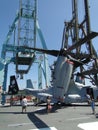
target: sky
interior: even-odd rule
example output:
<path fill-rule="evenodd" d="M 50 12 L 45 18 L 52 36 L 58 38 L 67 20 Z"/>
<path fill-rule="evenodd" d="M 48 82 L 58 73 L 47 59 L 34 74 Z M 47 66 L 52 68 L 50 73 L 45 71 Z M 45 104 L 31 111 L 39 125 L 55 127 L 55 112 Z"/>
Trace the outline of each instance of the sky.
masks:
<path fill-rule="evenodd" d="M 63 31 L 64 26 L 64 22 L 65 20 L 68 21 L 71 19 L 71 0 L 38 0 L 38 5 L 37 9 L 38 13 L 37 12 L 39 24 L 45 40 L 48 49 L 60 49 L 61 47 Z M 3 42 L 6 40 L 7 39 L 5 39 L 11 25 L 19 9 L 19 0 L 1 0 L 0 3 L 0 43 L 1 45 L 0 50 L 1 52 Z M 91 30 L 94 31 L 98 32 L 98 13 L 97 15 L 98 9 L 98 0 L 89 0 L 90 13 L 91 19 L 90 17 L 91 23 Z M 23 80 L 18 80 L 20 88 L 25 88 L 26 86 L 26 79 L 28 79 L 32 77 L 32 82 L 36 84 L 34 85 L 37 86 L 37 80 L 38 76 L 35 68 L 37 68 L 36 64 L 35 66 L 34 64 L 30 71 L 30 74 L 25 75 Z M 14 68 L 15 66 L 11 64 L 10 66 L 9 64 L 8 77 L 7 84 L 9 84 L 9 76 L 15 74 L 15 70 Z M 96 38 L 92 41 L 94 42 L 94 48 L 95 46 L 97 53 L 98 51 L 98 46 L 97 44 L 98 38 Z M 54 57 L 50 57 L 49 55 L 49 65 L 51 65 L 54 59 Z M 82 17 L 82 10 L 80 10 L 80 13 Z M 77 1 L 81 3 L 82 0 L 79 0 Z M 83 6 L 82 3 L 80 8 Z M 87 83 L 89 83 L 88 81 Z"/>

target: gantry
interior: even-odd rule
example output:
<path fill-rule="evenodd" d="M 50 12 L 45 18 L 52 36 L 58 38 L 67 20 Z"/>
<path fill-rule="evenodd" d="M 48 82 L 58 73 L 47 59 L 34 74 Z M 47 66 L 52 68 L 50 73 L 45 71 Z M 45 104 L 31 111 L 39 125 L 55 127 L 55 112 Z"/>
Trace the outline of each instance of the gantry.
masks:
<path fill-rule="evenodd" d="M 93 45 L 92 39 L 98 36 L 98 32 L 95 32 L 91 31 L 90 17 L 89 8 L 89 4 L 88 0 L 79 1 L 77 0 L 71 0 L 72 2 L 72 18 L 71 20 L 67 22 L 66 20 L 64 23 L 64 29 L 63 33 L 62 48 L 66 48 L 66 53 L 64 54 L 69 54 L 73 57 L 79 61 L 81 61 L 82 65 L 76 65 L 80 67 L 79 68 L 78 71 L 80 75 L 84 78 L 90 79 L 93 85 L 94 85 L 98 86 L 98 55 Z M 83 8 L 79 8 L 80 1 L 83 6 Z M 82 14 L 81 13 L 80 15 L 80 10 L 82 10 Z M 82 15 L 82 17 L 84 17 L 80 19 L 81 14 Z M 75 73 L 74 73 L 75 75 L 77 74 Z M 76 70 L 75 71 L 76 73 Z"/>
<path fill-rule="evenodd" d="M 2 86 L 3 93 L 4 92 L 5 92 L 7 88 L 7 81 L 8 65 L 12 62 L 15 64 L 16 68 L 16 74 L 20 75 L 21 78 L 23 78 L 23 75 L 28 73 L 33 63 L 37 63 L 38 65 L 38 88 L 42 88 L 42 72 L 43 72 L 45 80 L 45 85 L 48 86 L 49 86 L 48 69 L 48 62 L 47 55 L 45 54 L 40 53 L 33 50 L 27 49 L 24 47 L 34 47 L 34 49 L 37 45 L 37 35 L 38 33 L 41 42 L 42 48 L 47 49 L 46 43 L 44 39 L 43 35 L 38 23 L 37 12 L 37 0 L 20 0 L 19 3 L 19 11 L 16 16 L 10 28 L 2 47 L 1 57 L 0 62 L 0 66 L 1 70 L 0 71 L 0 76 L 3 78 L 0 78 L 0 86 Z M 2 99 L 2 104 L 6 103 L 5 102 L 5 97 L 3 94 Z M 13 42 L 10 42 L 11 37 L 13 37 Z M 7 54 L 7 53 L 10 53 L 10 59 Z M 41 57 L 43 54 L 43 58 L 38 58 L 36 57 Z M 42 63 L 44 62 L 44 67 L 42 67 Z"/>

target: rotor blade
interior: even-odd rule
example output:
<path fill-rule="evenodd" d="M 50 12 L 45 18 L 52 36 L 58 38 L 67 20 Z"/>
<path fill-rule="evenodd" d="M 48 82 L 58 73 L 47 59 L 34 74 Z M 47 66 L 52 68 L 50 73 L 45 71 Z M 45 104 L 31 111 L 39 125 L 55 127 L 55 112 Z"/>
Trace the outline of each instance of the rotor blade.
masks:
<path fill-rule="evenodd" d="M 89 58 L 90 56 L 90 54 L 81 53 L 77 53 L 69 52 L 67 54 L 72 56 L 73 58 L 82 60 L 86 58 Z M 63 56 L 66 56 L 66 53 L 63 53 Z"/>
<path fill-rule="evenodd" d="M 90 41 L 92 39 L 97 36 L 98 36 L 98 33 L 96 32 L 92 32 L 85 37 L 79 41 L 75 44 L 70 47 L 66 50 L 62 49 L 63 50 L 49 50 L 37 48 L 34 48 L 25 46 L 25 49 L 33 50 L 37 51 L 48 54 L 54 56 L 62 55 L 66 56 L 66 54 L 70 54 L 71 51 L 76 48 L 80 46 L 86 42 Z M 23 46 L 22 47 L 23 49 Z"/>
<path fill-rule="evenodd" d="M 70 60 L 74 62 L 74 67 L 76 68 L 81 65 L 82 65 L 84 64 L 80 61 L 74 58 L 70 55 L 67 55 L 67 56 Z"/>
<path fill-rule="evenodd" d="M 49 50 L 37 48 L 27 47 L 24 48 L 26 49 L 33 50 L 37 51 L 48 54 L 54 56 L 58 56 L 60 52 L 59 50 Z"/>
<path fill-rule="evenodd" d="M 98 33 L 96 32 L 92 32 L 90 33 L 82 39 L 75 44 L 68 48 L 66 51 L 67 52 L 71 51 L 80 46 L 86 42 L 90 41 L 92 39 L 97 36 L 98 36 Z"/>
<path fill-rule="evenodd" d="M 87 70 L 83 72 L 80 73 L 83 75 L 93 75 L 98 73 L 98 69 L 94 68 L 90 69 L 92 70 Z"/>

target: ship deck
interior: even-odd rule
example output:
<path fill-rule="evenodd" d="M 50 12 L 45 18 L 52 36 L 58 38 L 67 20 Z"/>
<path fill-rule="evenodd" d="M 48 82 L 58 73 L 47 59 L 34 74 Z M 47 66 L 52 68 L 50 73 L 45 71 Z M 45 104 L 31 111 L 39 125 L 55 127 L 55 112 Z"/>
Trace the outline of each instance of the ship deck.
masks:
<path fill-rule="evenodd" d="M 3 130 L 40 130 L 83 130 L 97 130 L 98 128 L 98 116 L 97 112 L 98 110 L 98 106 L 96 106 L 96 115 L 92 114 L 92 111 L 90 106 L 84 105 L 80 105 L 66 106 L 54 108 L 51 112 L 52 113 L 48 113 L 46 112 L 46 108 L 44 105 L 38 106 L 34 106 L 29 104 L 29 105 L 27 108 L 27 112 L 25 113 L 21 113 L 21 106 L 19 105 L 11 106 L 7 105 L 3 106 L 0 106 L 0 129 Z"/>

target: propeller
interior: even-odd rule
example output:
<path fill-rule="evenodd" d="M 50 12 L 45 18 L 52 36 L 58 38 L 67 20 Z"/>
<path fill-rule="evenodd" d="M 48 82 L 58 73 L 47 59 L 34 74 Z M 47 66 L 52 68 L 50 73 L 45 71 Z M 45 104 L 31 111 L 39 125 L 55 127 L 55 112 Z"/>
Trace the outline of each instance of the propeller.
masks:
<path fill-rule="evenodd" d="M 71 61 L 75 62 L 76 67 L 77 67 L 86 63 L 89 62 L 90 56 L 89 54 L 80 54 L 72 53 L 71 51 L 77 48 L 83 44 L 89 41 L 95 37 L 98 36 L 98 33 L 96 32 L 92 32 L 90 33 L 82 39 L 80 40 L 76 43 L 67 49 L 64 48 L 60 50 L 49 50 L 37 48 L 34 48 L 25 46 L 24 49 L 27 49 L 37 51 L 48 54 L 54 56 L 58 57 L 56 56 L 68 56 L 70 60 L 73 60 Z M 80 61 L 85 58 L 88 60 Z M 23 50 L 23 46 L 21 46 L 22 48 Z M 78 59 L 77 57 L 78 55 Z"/>
<path fill-rule="evenodd" d="M 61 55 L 66 56 L 66 54 L 71 54 L 71 51 L 77 48 L 83 44 L 89 41 L 95 37 L 98 36 L 98 33 L 96 32 L 92 32 L 90 33 L 82 39 L 67 49 L 63 48 L 65 49 L 57 50 L 49 50 L 37 48 L 29 47 L 25 46 L 24 48 L 26 49 L 33 50 L 48 54 L 54 56 L 56 56 Z M 22 48 L 24 47 L 22 46 L 21 46 Z"/>

